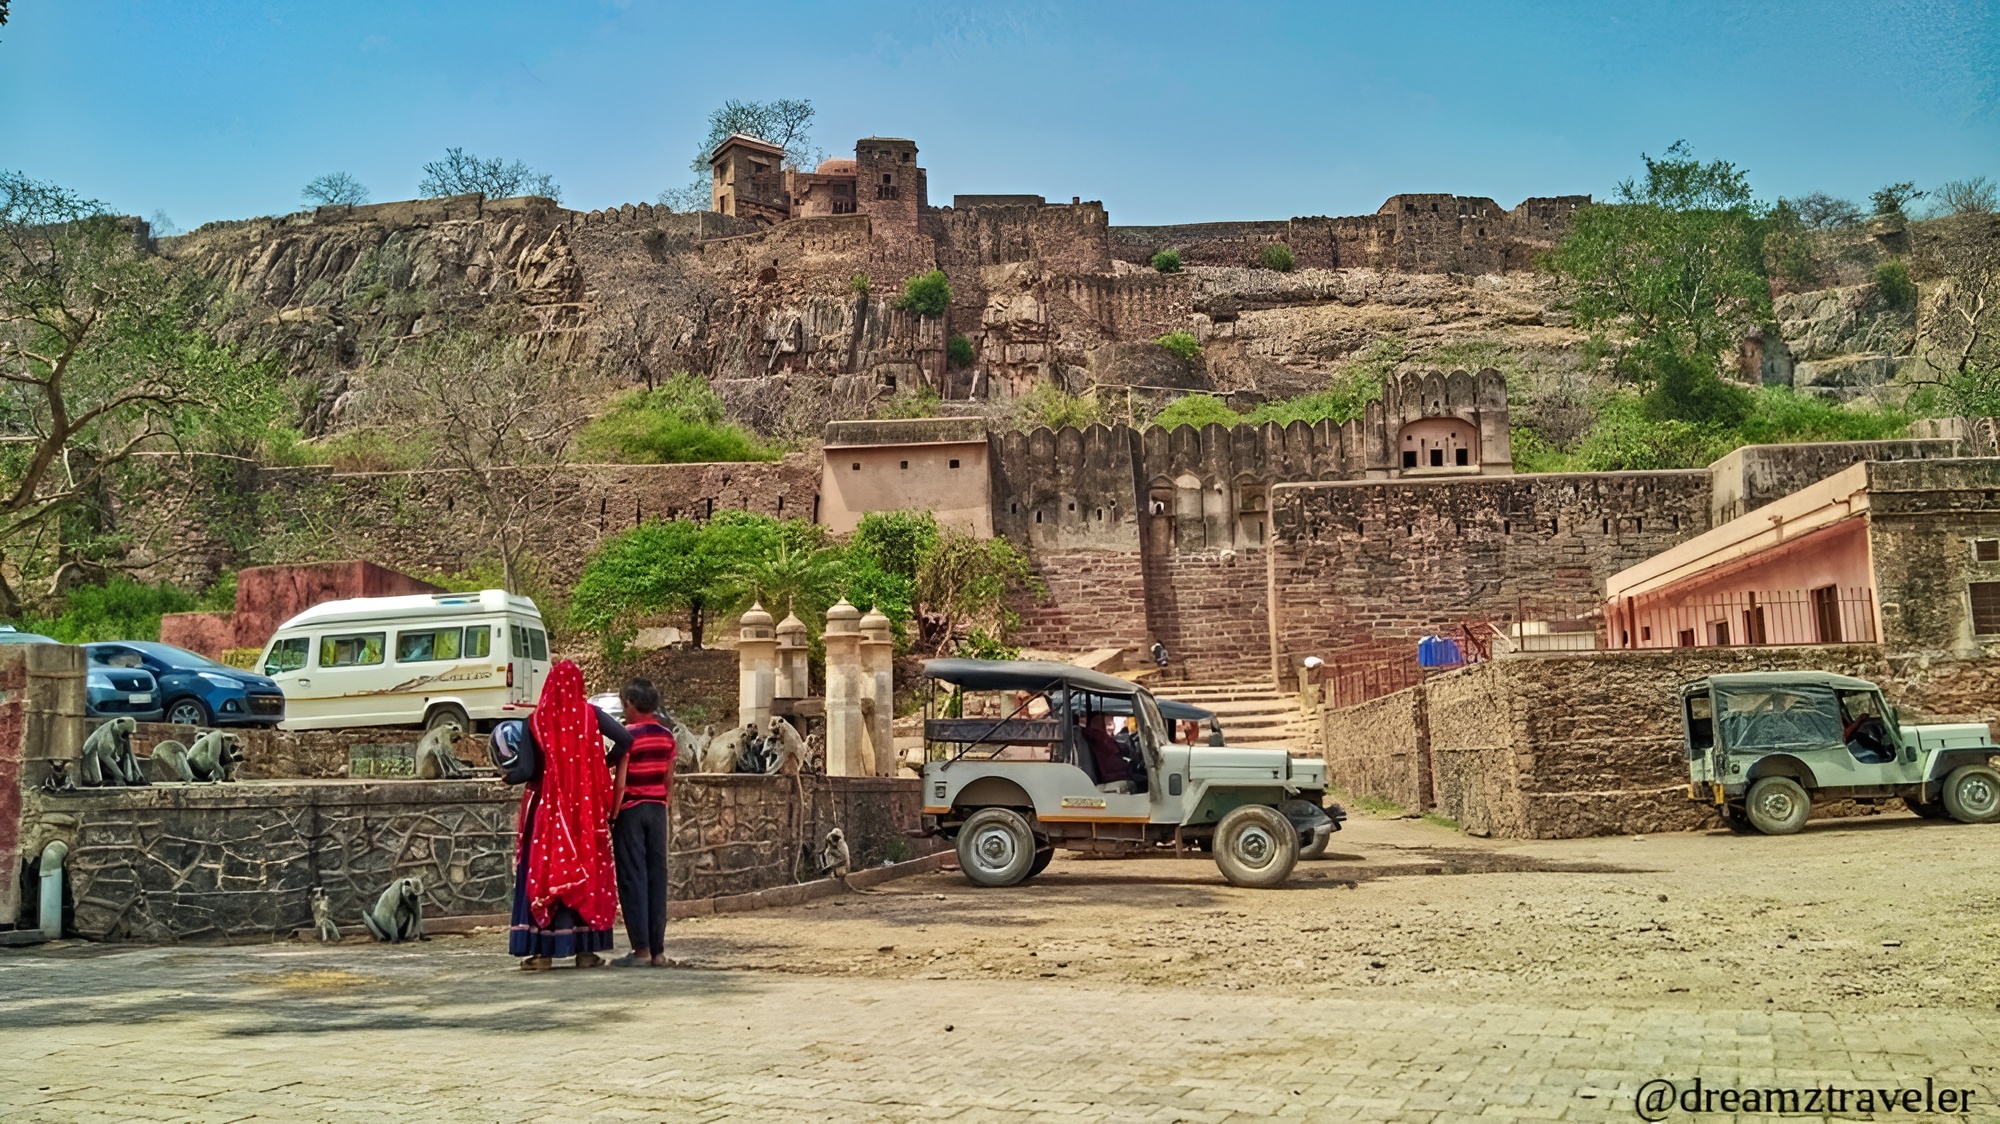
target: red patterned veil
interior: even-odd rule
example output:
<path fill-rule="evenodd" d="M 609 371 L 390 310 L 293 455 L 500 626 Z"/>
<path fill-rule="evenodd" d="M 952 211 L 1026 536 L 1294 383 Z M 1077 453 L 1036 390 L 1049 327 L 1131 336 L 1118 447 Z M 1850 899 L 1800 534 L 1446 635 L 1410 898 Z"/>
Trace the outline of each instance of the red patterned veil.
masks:
<path fill-rule="evenodd" d="M 616 886 L 609 831 L 611 782 L 596 714 L 587 701 L 583 675 L 575 663 L 564 659 L 553 666 L 529 724 L 542 757 L 542 774 L 538 784 L 538 807 L 530 841 L 526 873 L 527 899 L 535 924 L 546 926 L 557 901 L 572 907 L 590 929 L 609 929 L 613 923 L 616 906 Z"/>

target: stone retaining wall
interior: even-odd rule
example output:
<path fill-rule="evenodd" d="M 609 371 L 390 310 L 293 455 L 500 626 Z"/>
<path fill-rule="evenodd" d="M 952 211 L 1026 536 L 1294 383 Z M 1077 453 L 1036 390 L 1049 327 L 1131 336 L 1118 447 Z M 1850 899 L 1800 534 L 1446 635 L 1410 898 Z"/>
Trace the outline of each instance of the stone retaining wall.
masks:
<path fill-rule="evenodd" d="M 74 909 L 66 930 L 90 939 L 154 941 L 265 938 L 312 926 L 310 893 L 324 886 L 338 922 L 351 930 L 389 881 L 406 876 L 421 879 L 427 916 L 488 915 L 508 912 L 511 900 L 516 816 L 521 791 L 486 778 L 459 781 L 280 780 L 214 785 L 171 784 L 50 794 L 30 789 L 22 825 L 24 853 L 33 855 L 54 838 L 69 844 L 68 879 Z M 902 834 L 919 823 L 919 786 L 913 779 L 781 777 L 691 774 L 676 780 L 669 868 L 673 899 L 686 900 L 757 891 L 817 876 L 806 856 L 834 825 L 844 829 L 858 867 L 928 851 Z"/>

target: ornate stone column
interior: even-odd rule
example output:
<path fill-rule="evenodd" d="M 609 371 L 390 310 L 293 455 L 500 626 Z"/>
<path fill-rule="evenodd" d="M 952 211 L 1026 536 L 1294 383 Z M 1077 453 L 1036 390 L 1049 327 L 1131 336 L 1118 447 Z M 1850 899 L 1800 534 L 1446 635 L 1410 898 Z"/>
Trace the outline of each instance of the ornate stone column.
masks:
<path fill-rule="evenodd" d="M 777 648 L 777 661 L 775 697 L 781 699 L 803 699 L 810 696 L 807 632 L 806 626 L 795 614 L 790 613 L 776 626 Z"/>
<path fill-rule="evenodd" d="M 862 679 L 861 694 L 865 701 L 864 715 L 870 734 L 875 776 L 895 776 L 899 771 L 900 764 L 893 743 L 893 636 L 889 619 L 877 609 L 872 608 L 860 618 Z"/>
<path fill-rule="evenodd" d="M 874 776 L 873 758 L 861 705 L 864 675 L 861 662 L 860 612 L 843 598 L 828 610 L 823 640 L 826 656 L 826 769 L 829 776 Z"/>
<path fill-rule="evenodd" d="M 739 657 L 739 725 L 755 725 L 760 731 L 766 728 L 771 715 L 777 643 L 772 630 L 773 617 L 758 603 L 741 617 L 738 647 Z"/>

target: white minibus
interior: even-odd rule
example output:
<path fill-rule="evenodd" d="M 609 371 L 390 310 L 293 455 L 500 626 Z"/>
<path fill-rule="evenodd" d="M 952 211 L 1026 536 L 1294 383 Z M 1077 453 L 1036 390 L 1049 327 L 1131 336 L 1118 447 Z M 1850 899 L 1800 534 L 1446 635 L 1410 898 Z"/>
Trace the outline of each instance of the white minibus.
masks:
<path fill-rule="evenodd" d="M 529 716 L 551 663 L 547 636 L 539 611 L 531 599 L 491 589 L 478 592 L 345 599 L 315 605 L 282 624 L 265 647 L 258 666 L 279 685 L 286 699 L 284 730 L 420 725 L 429 728 L 451 720 L 469 733 L 488 729 L 495 720 Z"/>

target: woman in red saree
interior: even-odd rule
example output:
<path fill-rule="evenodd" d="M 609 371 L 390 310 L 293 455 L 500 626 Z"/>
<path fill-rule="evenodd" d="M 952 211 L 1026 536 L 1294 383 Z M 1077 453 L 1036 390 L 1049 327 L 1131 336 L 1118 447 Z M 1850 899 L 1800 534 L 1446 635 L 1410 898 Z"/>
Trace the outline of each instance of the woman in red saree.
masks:
<path fill-rule="evenodd" d="M 587 703 L 582 673 L 571 660 L 555 663 L 526 731 L 539 759 L 539 774 L 525 786 L 517 839 L 517 876 L 510 930 L 510 952 L 521 957 L 523 970 L 547 970 L 554 958 L 575 956 L 577 968 L 601 966 L 605 961 L 595 954 L 612 947 L 617 894 L 609 828 L 612 815 L 612 779 L 603 740 L 612 739 L 609 761 L 616 762 L 631 745 L 624 726 Z"/>

